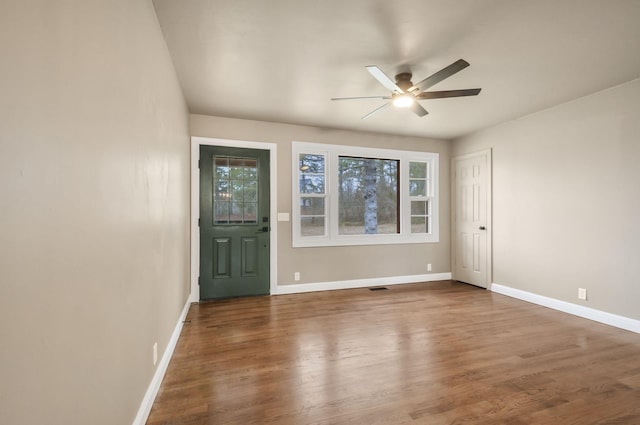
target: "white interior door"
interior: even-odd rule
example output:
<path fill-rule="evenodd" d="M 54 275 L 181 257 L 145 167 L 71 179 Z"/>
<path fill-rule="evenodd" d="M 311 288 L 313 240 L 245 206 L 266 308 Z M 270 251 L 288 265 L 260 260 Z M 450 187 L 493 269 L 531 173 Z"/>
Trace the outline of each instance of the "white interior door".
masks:
<path fill-rule="evenodd" d="M 491 150 L 484 151 L 454 158 L 452 162 L 453 214 L 453 276 L 456 280 L 482 287 L 487 289 L 491 275 Z"/>

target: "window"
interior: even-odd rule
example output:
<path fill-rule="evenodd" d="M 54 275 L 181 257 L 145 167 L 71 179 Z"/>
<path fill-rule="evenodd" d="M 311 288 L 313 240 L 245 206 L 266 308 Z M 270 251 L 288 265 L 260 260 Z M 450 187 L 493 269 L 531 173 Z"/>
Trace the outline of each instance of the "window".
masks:
<path fill-rule="evenodd" d="M 438 154 L 429 153 L 293 142 L 293 212 L 293 247 L 439 242 L 437 214 L 438 208 L 437 186 Z"/>
<path fill-rule="evenodd" d="M 213 158 L 214 167 L 213 184 L 215 189 L 214 224 L 257 224 L 257 161 L 253 159 L 234 158 L 217 156 Z"/>
<path fill-rule="evenodd" d="M 409 192 L 411 215 L 411 233 L 430 233 L 430 199 L 429 195 L 430 191 L 429 166 L 429 162 L 419 162 L 409 161 Z"/>
<path fill-rule="evenodd" d="M 299 172 L 299 179 L 300 231 L 302 236 L 321 236 L 325 235 L 326 229 L 326 217 L 325 200 L 326 196 L 325 185 L 326 178 L 325 173 L 325 155 L 317 154 L 300 154 L 298 166 Z"/>
<path fill-rule="evenodd" d="M 398 185 L 399 181 L 398 177 L 399 165 L 399 160 L 338 156 L 338 204 L 339 208 L 338 221 L 338 234 L 343 235 L 384 234 L 400 234 L 400 226 L 398 210 L 399 206 L 398 197 L 400 191 Z"/>

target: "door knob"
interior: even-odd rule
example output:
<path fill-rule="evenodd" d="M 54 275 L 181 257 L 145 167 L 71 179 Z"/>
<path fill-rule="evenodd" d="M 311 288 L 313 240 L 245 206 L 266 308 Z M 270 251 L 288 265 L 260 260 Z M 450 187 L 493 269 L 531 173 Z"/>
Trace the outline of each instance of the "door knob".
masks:
<path fill-rule="evenodd" d="M 479 230 L 486 230 L 486 227 L 485 226 L 481 226 L 480 225 Z"/>

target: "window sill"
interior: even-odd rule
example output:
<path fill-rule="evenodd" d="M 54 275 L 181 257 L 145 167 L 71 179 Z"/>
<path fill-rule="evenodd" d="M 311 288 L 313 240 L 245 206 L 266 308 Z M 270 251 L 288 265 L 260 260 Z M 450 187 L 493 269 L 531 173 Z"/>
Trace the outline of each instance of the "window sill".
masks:
<path fill-rule="evenodd" d="M 364 235 L 360 237 L 356 236 L 340 237 L 332 239 L 328 239 L 323 237 L 305 237 L 293 242 L 293 248 L 318 247 L 349 246 L 383 245 L 400 244 L 419 244 L 438 243 L 439 239 L 437 235 L 419 235 L 413 236 L 391 235 Z"/>

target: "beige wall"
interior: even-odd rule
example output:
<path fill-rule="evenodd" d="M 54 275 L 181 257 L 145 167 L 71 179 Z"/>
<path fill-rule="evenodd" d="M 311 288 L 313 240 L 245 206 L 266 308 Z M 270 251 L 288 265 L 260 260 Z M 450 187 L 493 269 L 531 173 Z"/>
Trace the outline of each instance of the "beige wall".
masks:
<path fill-rule="evenodd" d="M 449 142 L 438 140 L 347 131 L 197 115 L 191 115 L 191 135 L 196 136 L 273 143 L 277 143 L 278 159 L 277 187 L 278 195 L 278 212 L 291 212 L 292 163 L 291 142 L 295 141 L 362 146 L 433 152 L 440 153 L 440 243 L 343 247 L 292 248 L 292 237 L 291 222 L 279 222 L 278 227 L 278 284 L 333 282 L 345 280 L 427 274 L 427 262 L 432 264 L 432 273 L 450 272 L 449 211 Z M 296 271 L 301 272 L 301 281 L 295 282 L 293 278 Z"/>
<path fill-rule="evenodd" d="M 48 1 L 7 0 L 0 4 L 0 341 L 0 423 L 14 425 L 31 424 L 98 425 L 131 424 L 153 375 L 152 346 L 156 340 L 163 351 L 188 296 L 188 254 L 189 156 L 188 113 L 150 0 Z"/>
<path fill-rule="evenodd" d="M 454 142 L 453 155 L 493 147 L 493 258 L 494 282 L 549 297 L 640 320 L 640 222 L 638 213 L 640 204 L 640 79 L 573 101 L 478 133 Z M 588 301 L 579 301 L 577 296 L 579 286 L 588 290 Z"/>

